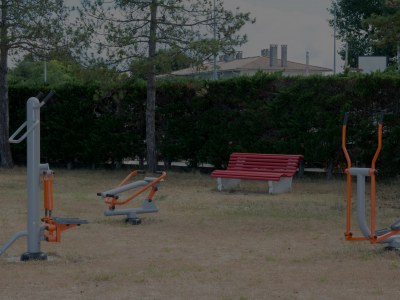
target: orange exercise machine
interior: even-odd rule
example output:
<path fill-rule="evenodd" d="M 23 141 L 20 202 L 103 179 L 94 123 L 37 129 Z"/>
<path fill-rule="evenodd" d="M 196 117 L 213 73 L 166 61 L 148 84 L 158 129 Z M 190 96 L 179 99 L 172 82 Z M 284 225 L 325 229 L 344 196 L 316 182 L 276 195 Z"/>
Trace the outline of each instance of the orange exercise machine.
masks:
<path fill-rule="evenodd" d="M 43 179 L 44 201 L 45 216 L 41 220 L 43 223 L 44 236 L 44 240 L 50 242 L 61 242 L 61 233 L 66 230 L 73 228 L 82 224 L 87 224 L 89 221 L 76 218 L 67 218 L 53 217 L 52 212 L 54 207 L 53 192 L 53 176 L 54 172 L 51 170 L 47 170 L 43 172 Z"/>
<path fill-rule="evenodd" d="M 102 197 L 109 208 L 104 212 L 104 216 L 127 215 L 125 222 L 133 225 L 137 225 L 141 223 L 141 219 L 137 216 L 138 214 L 158 212 L 158 208 L 154 203 L 153 198 L 158 190 L 161 181 L 163 181 L 166 176 L 166 172 L 162 172 L 159 177 L 146 177 L 142 180 L 135 181 L 130 183 L 127 182 L 139 173 L 138 171 L 134 170 L 126 176 L 116 188 L 98 193 L 96 194 Z M 118 206 L 126 204 L 148 190 L 150 191 L 144 200 L 141 207 L 138 208 L 114 209 Z M 138 188 L 140 189 L 124 199 L 120 199 L 120 195 L 125 192 Z"/>
<path fill-rule="evenodd" d="M 350 157 L 346 147 L 346 132 L 349 113 L 345 113 L 342 129 L 342 147 L 347 163 L 347 167 L 345 171 L 347 178 L 347 194 L 346 217 L 346 226 L 345 239 L 351 241 L 357 241 L 368 240 L 373 244 L 378 243 L 387 244 L 386 249 L 400 249 L 400 236 L 396 234 L 400 233 L 400 220 L 396 221 L 387 227 L 376 230 L 376 176 L 377 172 L 376 167 L 376 163 L 382 147 L 382 133 L 383 113 L 380 117 L 378 124 L 378 145 L 372 160 L 370 168 L 362 168 L 352 167 L 352 165 Z M 352 196 L 352 176 L 357 177 L 357 199 L 356 203 L 357 211 L 357 221 L 362 234 L 362 236 L 354 236 L 351 230 Z M 366 218 L 365 187 L 365 178 L 370 176 L 370 227 L 368 226 Z"/>

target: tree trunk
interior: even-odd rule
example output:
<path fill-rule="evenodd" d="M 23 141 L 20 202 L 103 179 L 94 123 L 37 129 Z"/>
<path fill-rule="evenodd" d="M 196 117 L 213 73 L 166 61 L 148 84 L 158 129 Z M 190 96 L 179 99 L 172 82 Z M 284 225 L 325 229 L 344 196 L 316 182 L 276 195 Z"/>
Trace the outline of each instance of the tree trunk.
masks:
<path fill-rule="evenodd" d="M 149 48 L 149 60 L 147 84 L 146 118 L 146 136 L 147 158 L 147 167 L 148 171 L 155 173 L 157 169 L 156 147 L 155 132 L 156 132 L 155 123 L 155 109 L 156 97 L 155 74 L 156 76 L 155 67 L 155 63 L 154 61 L 156 53 L 156 44 L 157 10 L 157 0 L 152 0 L 152 3 L 150 7 L 151 11 L 150 29 Z"/>
<path fill-rule="evenodd" d="M 400 40 L 398 40 L 397 43 L 397 70 L 400 70 Z"/>
<path fill-rule="evenodd" d="M 7 15 L 7 11 L 5 7 L 2 7 L 1 12 L 0 37 L 0 168 L 12 168 L 13 164 L 10 146 L 8 139 L 9 139 L 9 121 L 8 92 L 7 79 L 8 65 L 7 61 L 8 55 L 7 34 L 6 21 Z"/>

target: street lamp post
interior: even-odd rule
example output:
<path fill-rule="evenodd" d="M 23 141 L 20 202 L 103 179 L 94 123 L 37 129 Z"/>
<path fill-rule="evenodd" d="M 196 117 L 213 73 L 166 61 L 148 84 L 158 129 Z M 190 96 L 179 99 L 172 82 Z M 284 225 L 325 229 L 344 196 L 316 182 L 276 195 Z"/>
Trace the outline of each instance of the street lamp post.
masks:
<path fill-rule="evenodd" d="M 217 39 L 216 30 L 216 0 L 214 0 L 213 5 L 214 5 L 213 8 L 213 33 L 214 43 L 215 43 Z M 217 80 L 217 74 L 216 65 L 217 55 L 214 49 L 213 58 L 213 71 L 212 78 L 213 80 Z"/>

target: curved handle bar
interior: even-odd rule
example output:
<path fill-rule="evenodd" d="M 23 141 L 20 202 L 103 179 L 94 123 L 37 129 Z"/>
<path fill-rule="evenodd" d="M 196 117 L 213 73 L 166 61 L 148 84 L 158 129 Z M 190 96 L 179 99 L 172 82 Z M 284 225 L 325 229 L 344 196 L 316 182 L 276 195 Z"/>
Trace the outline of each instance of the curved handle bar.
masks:
<path fill-rule="evenodd" d="M 54 90 L 51 90 L 41 102 L 40 105 L 41 108 L 43 106 L 54 96 L 55 92 Z"/>
<path fill-rule="evenodd" d="M 378 123 L 381 124 L 383 123 L 384 114 L 383 111 L 380 115 Z"/>
<path fill-rule="evenodd" d="M 347 125 L 349 113 L 347 112 L 345 112 L 343 121 L 343 125 Z"/>
<path fill-rule="evenodd" d="M 382 146 L 382 140 L 383 124 L 382 126 L 383 118 L 383 113 L 382 113 L 379 120 L 378 127 L 378 144 L 377 149 L 374 156 L 372 160 L 371 167 L 371 169 L 375 170 L 375 165 L 381 150 Z"/>
<path fill-rule="evenodd" d="M 160 176 L 155 180 L 151 182 L 145 186 L 137 192 L 132 195 L 126 199 L 122 201 L 118 201 L 118 198 L 108 197 L 106 198 L 105 203 L 109 205 L 111 207 L 117 205 L 121 205 L 125 204 L 129 202 L 135 198 L 139 195 L 146 191 L 147 189 L 152 188 L 158 183 L 165 178 L 167 174 L 166 172 L 162 172 Z"/>
<path fill-rule="evenodd" d="M 342 149 L 344 153 L 346 160 L 348 169 L 349 168 L 351 168 L 352 163 L 346 147 L 346 131 L 349 114 L 348 112 L 345 112 L 342 127 Z"/>
<path fill-rule="evenodd" d="M 22 136 L 17 139 L 16 138 L 17 135 L 27 126 L 27 122 L 24 122 L 12 135 L 9 139 L 9 142 L 12 143 L 17 144 L 23 141 L 28 135 L 39 123 L 39 121 L 37 121 L 30 126 Z"/>

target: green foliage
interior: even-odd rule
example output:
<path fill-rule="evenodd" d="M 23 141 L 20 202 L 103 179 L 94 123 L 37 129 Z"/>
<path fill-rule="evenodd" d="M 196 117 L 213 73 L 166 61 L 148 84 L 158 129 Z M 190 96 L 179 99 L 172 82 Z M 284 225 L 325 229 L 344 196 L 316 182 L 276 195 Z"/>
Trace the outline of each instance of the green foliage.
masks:
<path fill-rule="evenodd" d="M 383 12 L 381 14 L 375 13 L 372 16 L 365 20 L 365 23 L 373 29 L 372 35 L 373 43 L 376 47 L 386 49 L 391 49 L 392 57 L 396 52 L 399 41 L 400 33 L 400 1 L 396 0 L 384 0 Z"/>
<path fill-rule="evenodd" d="M 0 23 L 0 93 L 0 167 L 12 167 L 13 163 L 11 155 L 10 146 L 8 142 L 9 128 L 9 114 L 7 81 L 8 69 L 8 61 L 11 59 L 18 59 L 29 53 L 31 57 L 40 58 L 43 60 L 50 60 L 55 53 L 63 53 L 68 52 L 75 46 L 80 49 L 79 45 L 85 45 L 85 34 L 77 35 L 82 28 L 74 28 L 70 18 L 71 9 L 59 0 L 40 0 L 34 1 L 21 0 L 17 1 L 2 1 L 0 7 L 1 22 Z M 35 71 L 35 78 L 44 77 L 37 75 L 44 73 Z M 28 71 L 26 69 L 21 72 L 23 74 Z"/>
<path fill-rule="evenodd" d="M 400 167 L 398 155 L 400 148 L 400 77 L 394 72 L 363 75 L 324 77 L 319 76 L 305 77 L 284 77 L 259 73 L 252 77 L 238 77 L 220 81 L 168 80 L 158 81 L 157 92 L 156 120 L 158 129 L 156 134 L 158 158 L 168 164 L 174 161 L 186 161 L 188 166 L 196 167 L 204 163 L 212 163 L 216 168 L 225 167 L 231 152 L 244 152 L 303 154 L 308 165 L 341 167 L 345 161 L 341 147 L 341 126 L 344 112 L 350 112 L 347 132 L 348 150 L 355 165 L 369 165 L 377 147 L 377 123 L 380 113 L 384 111 L 383 149 L 377 164 L 381 172 L 388 175 L 398 174 Z M 71 83 L 55 86 L 56 94 L 54 101 L 42 110 L 42 161 L 53 163 L 72 163 L 88 165 L 120 162 L 125 158 L 145 158 L 145 120 L 146 84 L 142 81 L 124 81 L 105 87 L 97 83 L 87 84 Z M 10 87 L 10 108 L 12 129 L 17 128 L 25 119 L 25 101 L 40 90 L 46 91 L 49 87 L 17 85 Z M 25 162 L 25 147 L 16 145 L 12 148 L 17 161 Z"/>
<path fill-rule="evenodd" d="M 247 37 L 239 33 L 240 29 L 248 22 L 255 22 L 250 17 L 249 13 L 240 12 L 238 9 L 234 12 L 226 10 L 222 0 L 215 0 L 215 8 L 213 2 L 200 0 L 188 1 L 173 0 L 167 1 L 106 1 L 102 0 L 96 1 L 82 0 L 82 5 L 79 9 L 81 26 L 91 31 L 93 44 L 98 45 L 97 54 L 104 53 L 108 62 L 117 65 L 128 65 L 135 61 L 145 58 L 151 58 L 147 70 L 155 65 L 162 66 L 173 64 L 176 54 L 182 55 L 197 61 L 202 61 L 219 52 L 230 52 L 234 46 L 239 46 L 247 41 Z M 153 50 L 164 49 L 159 54 L 158 60 L 154 57 L 156 53 L 149 54 L 149 47 Z M 216 43 L 213 34 L 213 28 L 215 24 L 218 35 Z M 175 55 L 162 55 L 171 53 Z M 156 14 L 152 14 L 155 10 Z"/>
<path fill-rule="evenodd" d="M 178 49 L 171 49 L 167 50 L 159 50 L 156 55 L 154 63 L 156 68 L 156 74 L 158 75 L 169 74 L 170 72 L 186 68 L 190 66 L 190 64 L 196 62 Z M 149 61 L 144 60 L 136 60 L 131 63 L 129 67 L 132 76 L 143 79 L 147 79 L 147 73 Z"/>
<path fill-rule="evenodd" d="M 9 70 L 8 80 L 9 84 L 24 84 L 32 86 L 33 85 L 53 84 L 69 82 L 73 81 L 73 75 L 67 67 L 58 61 L 54 60 L 47 62 L 33 62 L 25 60 L 18 64 L 14 69 Z M 46 68 L 46 83 L 45 80 L 45 70 Z"/>
<path fill-rule="evenodd" d="M 336 16 L 336 20 L 337 36 L 344 44 L 339 52 L 343 60 L 345 59 L 345 43 L 348 42 L 348 60 L 349 66 L 354 68 L 358 67 L 358 56 L 369 55 L 389 55 L 393 53 L 387 53 L 387 49 L 383 49 L 375 47 L 372 36 L 373 30 L 365 21 L 373 15 L 381 15 L 383 12 L 383 8 L 384 0 L 366 0 L 362 1 L 356 0 L 339 0 L 335 1 L 332 1 L 331 7 L 328 9 L 332 17 L 329 21 L 329 25 L 333 28 L 335 25 L 335 14 Z"/>

